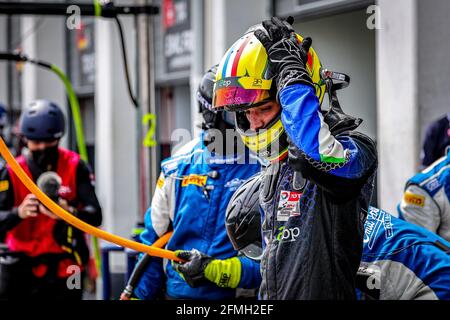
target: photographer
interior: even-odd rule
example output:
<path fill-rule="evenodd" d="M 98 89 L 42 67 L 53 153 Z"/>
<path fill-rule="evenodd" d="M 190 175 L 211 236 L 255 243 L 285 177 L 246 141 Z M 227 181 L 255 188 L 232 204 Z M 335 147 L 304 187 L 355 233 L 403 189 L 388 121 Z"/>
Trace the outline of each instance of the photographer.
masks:
<path fill-rule="evenodd" d="M 0 241 L 5 242 L 8 248 L 0 259 L 0 298 L 7 299 L 34 297 L 39 298 L 64 299 L 82 299 L 82 286 L 76 286 L 72 290 L 68 285 L 68 278 L 77 270 L 83 271 L 89 257 L 89 251 L 82 232 L 73 228 L 60 219 L 39 202 L 36 196 L 30 193 L 12 170 L 9 165 L 0 172 L 1 187 L 0 192 Z M 25 140 L 27 147 L 25 154 L 17 158 L 17 162 L 34 181 L 38 181 L 42 174 L 51 171 L 54 178 L 41 179 L 41 189 L 55 189 L 55 183 L 59 183 L 54 199 L 67 211 L 84 221 L 94 226 L 100 226 L 102 219 L 102 215 L 92 182 L 92 175 L 87 165 L 82 161 L 77 153 L 58 147 L 60 139 L 65 133 L 64 115 L 58 106 L 46 100 L 38 100 L 31 103 L 22 113 L 20 121 L 20 133 Z M 79 269 L 70 267 L 78 265 Z"/>

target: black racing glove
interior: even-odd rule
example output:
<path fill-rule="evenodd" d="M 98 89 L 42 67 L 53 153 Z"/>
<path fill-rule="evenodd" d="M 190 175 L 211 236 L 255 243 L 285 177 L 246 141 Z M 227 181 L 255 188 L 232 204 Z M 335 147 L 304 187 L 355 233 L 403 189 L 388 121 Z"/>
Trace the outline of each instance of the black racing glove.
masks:
<path fill-rule="evenodd" d="M 193 248 L 191 251 L 176 250 L 175 253 L 179 258 L 188 261 L 183 264 L 173 261 L 172 266 L 183 278 L 191 287 L 195 287 L 204 284 L 207 280 L 215 284 L 219 287 L 228 288 L 237 288 L 241 279 L 242 268 L 241 263 L 238 257 L 233 257 L 225 259 L 216 259 L 200 252 Z"/>
<path fill-rule="evenodd" d="M 175 251 L 176 256 L 186 261 L 185 263 L 180 263 L 172 260 L 172 266 L 183 278 L 188 284 L 190 286 L 194 288 L 204 284 L 208 282 L 208 280 L 205 276 L 205 270 L 209 263 L 215 259 L 195 249 L 190 250 L 192 251 L 179 250 Z"/>
<path fill-rule="evenodd" d="M 275 76 L 278 92 L 287 86 L 298 83 L 309 85 L 314 87 L 311 77 L 305 67 L 308 59 L 308 52 L 312 42 L 311 37 L 304 38 L 300 45 L 298 41 L 294 30 L 290 24 L 293 20 L 290 16 L 286 22 L 276 17 L 270 19 L 262 22 L 263 27 L 267 30 L 268 35 L 262 30 L 256 30 L 254 34 L 267 50 L 271 72 Z"/>

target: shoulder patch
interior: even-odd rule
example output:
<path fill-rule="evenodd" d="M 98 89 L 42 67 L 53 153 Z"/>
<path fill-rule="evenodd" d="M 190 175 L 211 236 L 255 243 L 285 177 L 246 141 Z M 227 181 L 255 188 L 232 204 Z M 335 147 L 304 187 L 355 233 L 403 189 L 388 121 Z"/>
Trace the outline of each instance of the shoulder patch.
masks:
<path fill-rule="evenodd" d="M 425 184 L 425 188 L 430 192 L 432 192 L 441 186 L 441 184 L 438 178 L 434 178 Z"/>
<path fill-rule="evenodd" d="M 8 190 L 9 188 L 9 181 L 7 180 L 2 180 L 4 181 L 0 181 L 0 192 L 3 192 Z"/>
<path fill-rule="evenodd" d="M 414 194 L 410 192 L 405 192 L 403 198 L 403 199 L 405 202 L 405 203 L 416 206 L 424 207 L 425 201 L 425 197 L 421 195 Z"/>
<path fill-rule="evenodd" d="M 169 175 L 178 169 L 178 162 L 172 161 L 171 162 L 169 157 L 169 159 L 163 160 L 163 162 L 161 164 L 161 170 L 164 175 Z"/>
<path fill-rule="evenodd" d="M 157 181 L 157 188 L 161 189 L 164 185 L 164 175 L 161 173 Z"/>

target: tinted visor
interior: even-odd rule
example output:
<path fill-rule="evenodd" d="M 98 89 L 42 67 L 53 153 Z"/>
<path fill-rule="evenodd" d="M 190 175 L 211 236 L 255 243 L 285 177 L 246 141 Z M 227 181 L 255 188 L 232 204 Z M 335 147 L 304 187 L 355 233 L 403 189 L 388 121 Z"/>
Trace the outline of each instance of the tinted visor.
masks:
<path fill-rule="evenodd" d="M 227 110 L 234 111 L 246 109 L 256 104 L 260 103 L 264 101 L 269 100 L 270 96 L 269 90 L 259 89 L 245 89 L 241 87 L 223 87 L 215 90 L 213 100 L 213 109 L 220 109 L 224 108 Z"/>

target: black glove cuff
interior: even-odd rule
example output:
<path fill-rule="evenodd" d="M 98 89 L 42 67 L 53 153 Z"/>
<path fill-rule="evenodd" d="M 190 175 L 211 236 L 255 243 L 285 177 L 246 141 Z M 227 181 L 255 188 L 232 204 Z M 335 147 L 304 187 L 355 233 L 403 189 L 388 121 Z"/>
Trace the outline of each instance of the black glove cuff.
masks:
<path fill-rule="evenodd" d="M 313 82 L 309 74 L 306 69 L 300 66 L 288 66 L 290 67 L 283 68 L 280 73 L 277 79 L 277 87 L 278 93 L 287 86 L 294 84 L 304 84 L 310 86 L 314 88 Z"/>
<path fill-rule="evenodd" d="M 186 282 L 190 287 L 195 288 L 202 286 L 208 283 L 209 282 L 205 277 L 203 271 L 201 274 L 186 276 L 185 274 L 184 278 Z"/>

